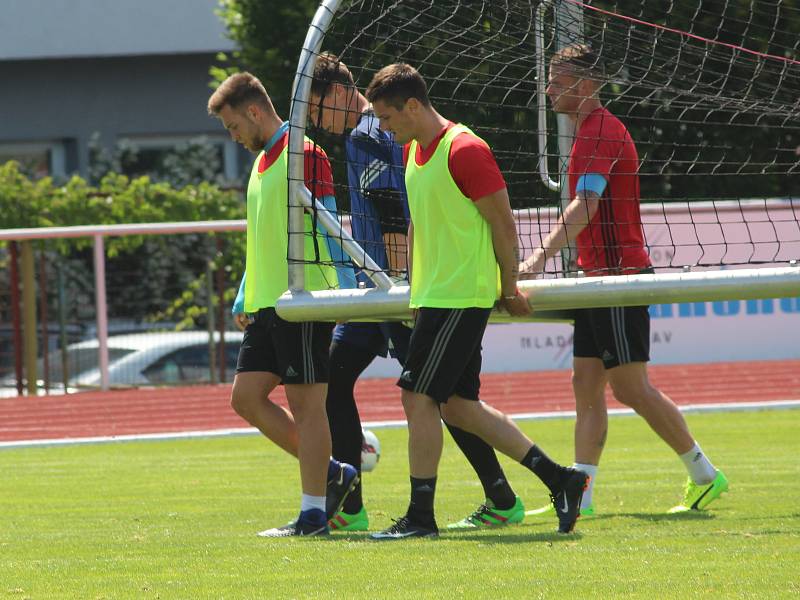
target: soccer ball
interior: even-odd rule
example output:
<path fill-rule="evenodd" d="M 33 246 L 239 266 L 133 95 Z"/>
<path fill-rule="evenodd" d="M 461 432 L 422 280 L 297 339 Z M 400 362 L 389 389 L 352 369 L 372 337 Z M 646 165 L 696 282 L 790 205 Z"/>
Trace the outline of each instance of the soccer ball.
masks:
<path fill-rule="evenodd" d="M 376 466 L 380 457 L 380 443 L 377 437 L 372 431 L 363 429 L 362 434 L 361 467 L 362 472 L 368 472 L 373 470 Z"/>

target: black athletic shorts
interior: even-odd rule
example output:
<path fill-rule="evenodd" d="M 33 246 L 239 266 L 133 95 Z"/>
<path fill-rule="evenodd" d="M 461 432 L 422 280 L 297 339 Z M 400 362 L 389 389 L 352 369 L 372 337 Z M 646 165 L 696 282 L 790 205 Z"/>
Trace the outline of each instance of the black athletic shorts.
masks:
<path fill-rule="evenodd" d="M 300 384 L 327 383 L 329 376 L 329 348 L 331 343 L 333 324 L 321 322 L 288 322 L 279 317 L 274 308 L 266 308 L 258 311 L 245 330 L 238 357 L 236 372 L 270 372 L 281 376 L 283 384 Z"/>
<path fill-rule="evenodd" d="M 598 358 L 602 360 L 605 368 L 609 369 L 633 362 L 649 362 L 650 322 L 648 306 L 575 309 L 573 357 Z"/>
<path fill-rule="evenodd" d="M 397 383 L 401 388 L 430 396 L 439 403 L 445 403 L 452 394 L 470 400 L 479 400 L 481 360 L 481 343 L 491 310 L 486 308 L 445 309 L 437 308 L 421 308 L 418 312 L 404 369 Z"/>
<path fill-rule="evenodd" d="M 377 356 L 385 357 L 389 355 L 397 359 L 400 364 L 404 364 L 407 355 L 412 330 L 400 322 L 371 323 L 363 322 L 347 322 L 336 326 L 333 333 L 333 341 L 344 343 L 372 352 Z"/>

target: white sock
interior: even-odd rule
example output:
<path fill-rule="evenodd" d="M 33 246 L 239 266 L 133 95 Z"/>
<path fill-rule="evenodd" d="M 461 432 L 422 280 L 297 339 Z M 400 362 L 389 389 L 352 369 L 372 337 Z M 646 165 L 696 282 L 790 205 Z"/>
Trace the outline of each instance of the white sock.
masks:
<path fill-rule="evenodd" d="M 716 469 L 708 459 L 696 442 L 692 449 L 684 454 L 679 455 L 681 459 L 686 467 L 693 482 L 698 485 L 705 485 L 712 482 L 716 476 Z"/>
<path fill-rule="evenodd" d="M 594 465 L 579 463 L 573 463 L 573 468 L 583 471 L 589 476 L 589 480 L 587 488 L 584 492 L 581 504 L 581 508 L 584 509 L 592 505 L 592 500 L 593 488 L 599 467 L 598 465 Z"/>
<path fill-rule="evenodd" d="M 301 497 L 301 512 L 308 510 L 314 509 L 318 509 L 324 512 L 326 509 L 326 496 L 313 496 L 303 493 Z"/>

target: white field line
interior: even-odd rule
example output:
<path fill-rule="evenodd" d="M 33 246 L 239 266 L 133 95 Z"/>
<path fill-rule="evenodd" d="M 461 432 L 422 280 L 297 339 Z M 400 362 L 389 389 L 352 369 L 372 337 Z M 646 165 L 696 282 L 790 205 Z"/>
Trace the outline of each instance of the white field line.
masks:
<path fill-rule="evenodd" d="M 50 439 L 37 439 L 0 442 L 0 450 L 20 448 L 75 445 L 117 442 L 170 440 L 247 435 L 254 435 L 259 433 L 257 429 L 249 427 L 191 431 L 135 434 L 112 436 L 104 436 Z M 800 400 L 781 400 L 777 401 L 692 404 L 679 406 L 682 413 L 733 412 L 800 408 Z M 549 412 L 516 413 L 507 415 L 518 421 L 575 418 L 575 411 L 553 411 Z M 363 427 L 369 429 L 394 428 L 406 426 L 406 420 L 388 420 L 362 423 Z M 608 414 L 614 416 L 633 416 L 634 410 L 626 408 L 608 409 Z"/>

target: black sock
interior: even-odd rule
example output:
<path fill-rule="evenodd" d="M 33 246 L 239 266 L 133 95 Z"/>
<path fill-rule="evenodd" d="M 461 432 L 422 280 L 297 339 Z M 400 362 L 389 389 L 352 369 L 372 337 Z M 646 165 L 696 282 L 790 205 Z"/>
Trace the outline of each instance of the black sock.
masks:
<path fill-rule="evenodd" d="M 414 522 L 421 525 L 429 525 L 434 524 L 434 500 L 437 477 L 425 479 L 410 477 L 411 487 L 411 498 L 407 513 L 407 516 Z"/>
<path fill-rule="evenodd" d="M 545 485 L 552 491 L 558 488 L 564 469 L 562 466 L 554 462 L 535 444 L 534 444 L 522 460 L 521 464 L 529 469 L 540 478 Z"/>
<path fill-rule="evenodd" d="M 363 501 L 361 481 L 361 479 L 347 497 L 343 503 L 341 511 L 350 515 L 354 515 L 360 512 L 363 507 Z M 359 469 L 359 477 L 361 476 L 361 472 Z"/>
<path fill-rule="evenodd" d="M 488 489 L 484 486 L 486 497 L 493 502 L 495 508 L 502 510 L 507 510 L 513 507 L 516 502 L 516 495 L 508 482 L 504 476 L 495 481 Z"/>
<path fill-rule="evenodd" d="M 354 387 L 357 379 L 374 358 L 374 353 L 349 344 L 333 341 L 330 351 L 330 377 L 326 401 L 326 406 L 332 442 L 332 454 L 337 461 L 349 463 L 360 470 L 362 440 L 362 429 L 354 394 Z M 341 509 L 348 514 L 357 514 L 363 506 L 361 482 L 348 496 Z"/>
<path fill-rule="evenodd" d="M 507 480 L 493 448 L 478 436 L 446 423 L 447 428 L 454 440 L 477 474 L 483 487 L 486 498 L 492 501 L 495 507 L 502 510 L 506 510 L 512 507 L 516 500 L 514 492 Z"/>

